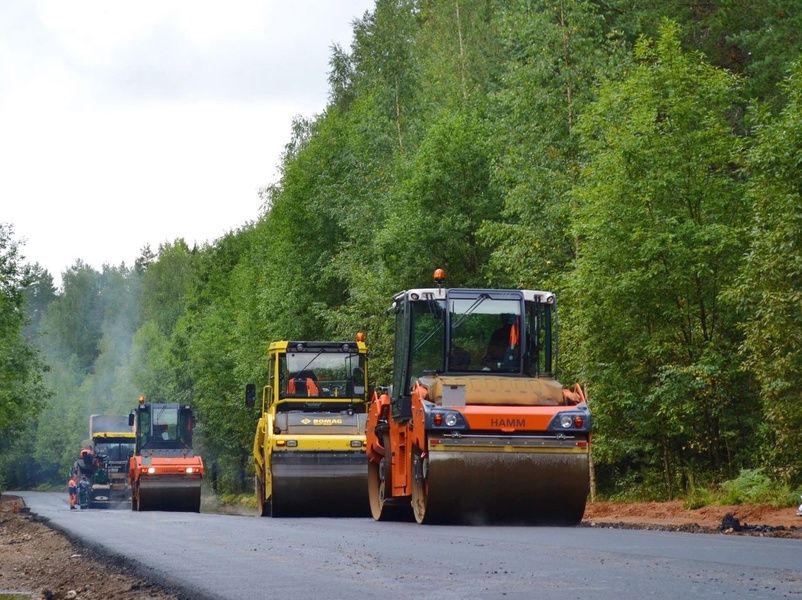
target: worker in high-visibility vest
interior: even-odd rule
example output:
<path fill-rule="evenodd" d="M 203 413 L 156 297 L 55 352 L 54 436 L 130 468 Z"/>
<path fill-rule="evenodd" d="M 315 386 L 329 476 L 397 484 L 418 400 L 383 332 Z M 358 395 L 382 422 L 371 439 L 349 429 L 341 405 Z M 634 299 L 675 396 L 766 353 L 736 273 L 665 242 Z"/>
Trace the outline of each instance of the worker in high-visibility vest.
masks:
<path fill-rule="evenodd" d="M 319 389 L 315 380 L 309 376 L 301 377 L 295 376 L 297 377 L 290 378 L 288 384 L 288 394 L 294 395 L 298 393 L 302 394 L 303 385 L 305 384 L 306 390 L 305 396 L 319 396 L 320 394 Z"/>
<path fill-rule="evenodd" d="M 77 509 L 76 505 L 77 499 L 77 485 L 74 477 L 71 477 L 68 483 L 69 501 L 71 510 Z"/>
<path fill-rule="evenodd" d="M 502 314 L 500 317 L 502 322 L 501 326 L 492 333 L 484 360 L 484 364 L 493 367 L 499 364 L 516 362 L 517 357 L 519 356 L 520 332 L 520 319 L 516 315 L 510 314 Z"/>

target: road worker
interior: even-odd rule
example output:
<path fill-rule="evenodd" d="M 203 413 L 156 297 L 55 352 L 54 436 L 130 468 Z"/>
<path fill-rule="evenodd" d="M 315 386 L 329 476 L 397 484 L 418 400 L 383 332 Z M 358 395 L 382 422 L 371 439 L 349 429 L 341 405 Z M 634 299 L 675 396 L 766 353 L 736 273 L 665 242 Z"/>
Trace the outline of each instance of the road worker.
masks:
<path fill-rule="evenodd" d="M 77 492 L 77 485 L 74 477 L 71 477 L 68 483 L 69 501 L 71 510 L 76 510 Z"/>
<path fill-rule="evenodd" d="M 86 475 L 83 475 L 78 485 L 78 491 L 80 508 L 84 509 L 88 508 L 90 483 L 89 483 Z"/>
<path fill-rule="evenodd" d="M 320 392 L 317 383 L 314 378 L 305 372 L 302 372 L 290 378 L 288 384 L 288 394 L 306 396 L 319 396 Z"/>

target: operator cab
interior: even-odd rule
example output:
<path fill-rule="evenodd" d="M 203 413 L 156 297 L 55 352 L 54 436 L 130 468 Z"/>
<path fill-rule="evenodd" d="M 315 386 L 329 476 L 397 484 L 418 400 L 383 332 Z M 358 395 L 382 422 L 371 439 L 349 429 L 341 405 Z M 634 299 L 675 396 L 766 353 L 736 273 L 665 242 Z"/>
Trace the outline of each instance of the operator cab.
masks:
<path fill-rule="evenodd" d="M 417 379 L 426 374 L 521 377 L 552 377 L 555 354 L 556 305 L 554 293 L 534 290 L 447 289 L 439 287 L 407 290 L 396 295 L 389 312 L 395 313 L 395 358 L 392 394 L 396 411 L 408 405 L 412 387 Z M 439 269 L 441 276 L 436 281 L 441 285 L 445 277 Z"/>
<path fill-rule="evenodd" d="M 128 461 L 131 456 L 133 456 L 135 449 L 135 445 L 133 440 L 106 440 L 95 442 L 95 447 L 96 455 L 102 459 L 114 462 Z"/>
<path fill-rule="evenodd" d="M 360 352 L 356 342 L 288 342 L 286 351 L 278 353 L 276 361 L 271 360 L 269 379 L 278 378 L 279 401 L 276 411 L 300 410 L 321 411 L 319 410 L 366 412 L 365 354 Z M 349 398 L 352 402 L 342 403 Z"/>
<path fill-rule="evenodd" d="M 146 404 L 141 400 L 135 412 L 130 415 L 131 424 L 136 424 L 136 446 L 137 452 L 149 449 L 183 450 L 192 448 L 192 434 L 194 426 L 194 421 L 190 406 L 175 404 Z"/>

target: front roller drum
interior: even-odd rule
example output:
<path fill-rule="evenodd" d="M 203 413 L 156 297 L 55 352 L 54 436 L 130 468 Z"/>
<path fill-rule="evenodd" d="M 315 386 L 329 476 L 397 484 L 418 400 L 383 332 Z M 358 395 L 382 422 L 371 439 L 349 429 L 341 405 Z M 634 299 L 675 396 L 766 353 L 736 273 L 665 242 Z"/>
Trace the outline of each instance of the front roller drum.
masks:
<path fill-rule="evenodd" d="M 168 481 L 151 480 L 139 482 L 134 490 L 132 500 L 132 508 L 139 511 L 151 511 L 155 510 L 177 512 L 200 512 L 201 492 L 201 485 L 200 480 L 190 481 Z"/>
<path fill-rule="evenodd" d="M 270 515 L 274 517 L 359 517 L 370 515 L 367 488 L 367 458 L 364 452 L 343 453 L 337 452 L 298 451 L 281 453 L 274 452 L 271 459 L 272 485 L 267 491 Z"/>
<path fill-rule="evenodd" d="M 493 523 L 576 526 L 582 521 L 589 489 L 588 453 L 574 452 L 528 452 L 449 450 L 426 453 L 416 451 L 412 458 L 413 477 L 412 506 L 415 518 L 419 523 L 434 524 L 456 523 L 483 524 Z"/>

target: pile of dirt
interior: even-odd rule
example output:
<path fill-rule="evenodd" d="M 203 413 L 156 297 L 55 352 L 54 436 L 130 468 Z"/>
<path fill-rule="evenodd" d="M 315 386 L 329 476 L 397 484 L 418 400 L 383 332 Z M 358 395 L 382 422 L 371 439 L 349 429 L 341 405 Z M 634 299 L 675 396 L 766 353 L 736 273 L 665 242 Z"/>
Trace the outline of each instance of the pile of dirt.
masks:
<path fill-rule="evenodd" d="M 802 517 L 796 515 L 797 507 L 787 507 L 779 508 L 763 505 L 711 505 L 695 509 L 686 509 L 681 501 L 665 502 L 629 503 L 600 502 L 588 503 L 582 525 L 594 527 L 611 527 L 668 530 L 707 533 L 720 533 L 746 535 L 758 535 L 770 537 L 802 538 Z"/>
<path fill-rule="evenodd" d="M 0 498 L 0 594 L 28 594 L 33 598 L 48 600 L 180 600 L 180 596 L 174 595 L 142 579 L 106 557 L 99 555 L 88 548 L 74 544 L 61 534 L 48 527 L 41 519 L 27 512 L 21 499 L 3 494 Z"/>

